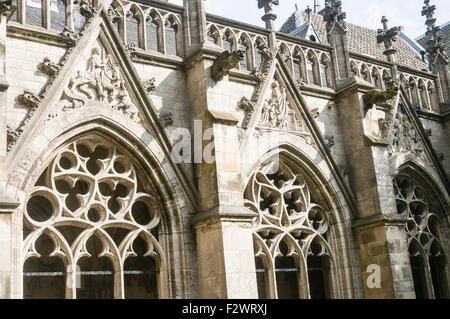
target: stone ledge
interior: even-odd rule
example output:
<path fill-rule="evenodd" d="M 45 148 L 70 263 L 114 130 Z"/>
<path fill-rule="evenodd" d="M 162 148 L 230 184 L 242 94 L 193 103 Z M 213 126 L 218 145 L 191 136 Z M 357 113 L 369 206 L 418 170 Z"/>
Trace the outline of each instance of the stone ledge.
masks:
<path fill-rule="evenodd" d="M 358 91 L 362 93 L 364 93 L 374 88 L 373 85 L 355 76 L 353 76 L 347 79 L 338 81 L 336 84 L 336 93 L 338 94 L 338 98 L 345 96 L 349 94 L 353 91 Z"/>
<path fill-rule="evenodd" d="M 251 223 L 252 219 L 258 216 L 258 214 L 251 211 L 243 206 L 226 206 L 222 205 L 213 208 L 207 211 L 197 213 L 191 223 L 197 228 L 202 227 L 202 224 L 213 224 L 221 221 L 238 222 L 244 222 Z"/>
<path fill-rule="evenodd" d="M 407 219 L 399 215 L 378 214 L 378 215 L 366 217 L 356 220 L 353 226 L 354 230 L 360 230 L 369 228 L 373 228 L 384 225 L 393 225 L 401 226 L 406 225 Z"/>
<path fill-rule="evenodd" d="M 12 214 L 16 208 L 20 205 L 20 203 L 5 194 L 0 194 L 0 214 Z"/>

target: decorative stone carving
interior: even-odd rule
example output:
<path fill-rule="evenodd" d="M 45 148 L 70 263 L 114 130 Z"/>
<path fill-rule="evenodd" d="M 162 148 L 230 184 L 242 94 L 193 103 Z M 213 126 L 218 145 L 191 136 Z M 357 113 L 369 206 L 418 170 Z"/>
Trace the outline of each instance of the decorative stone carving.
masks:
<path fill-rule="evenodd" d="M 408 117 L 403 111 L 402 107 L 399 107 L 398 111 L 393 123 L 391 138 L 388 150 L 391 157 L 398 153 L 403 154 L 409 153 L 414 155 L 425 161 L 429 161 L 425 153 L 425 148 L 413 124 Z"/>
<path fill-rule="evenodd" d="M 324 20 L 327 24 L 327 28 L 329 32 L 330 31 L 335 23 L 339 24 L 345 31 L 346 29 L 346 23 L 344 20 L 346 17 L 346 13 L 342 11 L 342 1 L 330 0 L 326 0 L 325 3 L 325 9 Z"/>
<path fill-rule="evenodd" d="M 94 7 L 91 1 L 92 0 L 79 0 L 80 2 L 80 11 L 81 15 L 85 17 L 88 21 L 89 20 L 97 13 L 97 8 Z"/>
<path fill-rule="evenodd" d="M 369 91 L 363 96 L 363 100 L 367 108 L 373 105 L 386 102 L 396 97 L 399 92 L 399 87 L 396 85 L 392 85 L 389 89 L 385 90 L 374 89 Z"/>
<path fill-rule="evenodd" d="M 339 166 L 339 170 L 342 175 L 342 176 L 347 177 L 350 173 L 351 169 L 350 168 L 347 164 L 340 164 Z"/>
<path fill-rule="evenodd" d="M 240 108 L 245 111 L 245 116 L 242 123 L 241 127 L 244 129 L 248 129 L 252 117 L 256 108 L 255 103 L 252 102 L 245 97 L 242 97 L 238 104 L 239 108 Z"/>
<path fill-rule="evenodd" d="M 155 83 L 156 79 L 155 78 L 151 78 L 142 83 L 143 87 L 147 94 L 151 94 L 156 89 L 156 85 Z"/>
<path fill-rule="evenodd" d="M 16 143 L 17 141 L 32 118 L 35 112 L 39 106 L 41 102 L 41 97 L 37 96 L 33 93 L 29 91 L 25 90 L 23 94 L 18 97 L 18 101 L 28 107 L 28 110 L 24 118 L 16 129 L 13 129 L 9 126 L 7 126 L 7 151 L 10 151 Z"/>
<path fill-rule="evenodd" d="M 81 258 L 91 258 L 90 260 L 106 256 L 115 267 L 116 271 L 123 273 L 126 269 L 126 264 L 132 257 L 151 258 L 157 266 L 139 270 L 164 271 L 165 259 L 164 252 L 159 242 L 159 231 L 161 224 L 161 209 L 157 197 L 152 191 L 147 182 L 143 182 L 143 171 L 137 169 L 131 159 L 116 146 L 99 137 L 92 135 L 59 148 L 42 174 L 45 178 L 35 185 L 29 193 L 24 206 L 23 215 L 24 238 L 21 253 L 21 259 L 25 263 L 28 259 L 47 260 L 48 254 L 56 256 L 67 262 L 67 278 L 74 283 L 77 275 L 75 267 Z M 49 252 L 41 250 L 40 244 L 44 238 L 51 238 Z M 118 285 L 123 287 L 127 281 L 126 276 L 118 276 Z M 72 289 L 75 299 L 80 290 Z M 161 289 L 158 285 L 155 290 Z"/>
<path fill-rule="evenodd" d="M 312 192 L 317 188 L 311 185 L 304 173 L 291 167 L 285 162 L 282 160 L 269 163 L 257 170 L 251 177 L 247 185 L 245 193 L 245 206 L 257 215 L 253 223 L 253 233 L 255 253 L 255 257 L 260 258 L 265 266 L 269 276 L 275 278 L 276 268 L 275 258 L 289 256 L 294 260 L 299 272 L 298 276 L 307 282 L 309 273 L 307 268 L 306 257 L 310 258 L 319 257 L 331 263 L 334 257 L 333 252 L 327 240 L 330 227 L 330 218 L 327 210 L 317 200 L 318 196 Z M 275 295 L 276 288 L 276 282 L 269 286 L 271 295 Z"/>
<path fill-rule="evenodd" d="M 288 100 L 287 102 L 286 89 L 284 88 L 280 89 L 279 83 L 275 81 L 272 84 L 272 93 L 271 98 L 265 101 L 263 108 L 262 115 L 260 119 L 259 125 L 263 127 L 279 128 L 280 129 L 288 127 L 289 118 L 289 114 L 290 108 Z"/>
<path fill-rule="evenodd" d="M 312 116 L 313 116 L 314 119 L 317 119 L 320 115 L 319 109 L 317 108 L 315 108 L 310 111 Z"/>
<path fill-rule="evenodd" d="M 71 78 L 68 87 L 64 90 L 60 104 L 63 111 L 68 111 L 72 109 L 83 107 L 89 101 L 97 100 L 105 103 L 109 105 L 114 109 L 121 112 L 126 116 L 138 123 L 140 122 L 138 109 L 133 103 L 129 95 L 123 78 L 119 68 L 111 55 L 106 52 L 103 48 L 93 48 L 91 56 L 87 62 L 87 69 L 85 72 L 79 71 Z"/>
<path fill-rule="evenodd" d="M 58 64 L 51 62 L 49 58 L 47 57 L 46 56 L 41 64 L 40 63 L 39 70 L 42 72 L 50 76 L 51 77 L 55 77 L 59 72 L 61 68 L 62 67 Z"/>
<path fill-rule="evenodd" d="M 123 17 L 122 11 L 117 8 L 115 8 L 111 6 L 108 10 L 107 12 L 112 22 L 115 23 L 118 21 L 120 21 Z"/>
<path fill-rule="evenodd" d="M 430 61 L 435 61 L 437 56 L 441 56 L 447 64 L 449 62 L 447 52 L 446 54 L 444 39 L 445 41 L 445 36 L 441 32 L 439 27 L 435 25 L 436 20 L 434 17 L 434 12 L 436 8 L 435 4 L 430 6 L 430 0 L 424 0 L 425 5 L 422 11 L 422 16 L 427 16 L 426 24 L 428 29 L 425 35 L 427 41 L 426 50 L 430 57 Z"/>
<path fill-rule="evenodd" d="M 429 129 L 425 129 L 425 134 L 426 132 L 427 136 L 431 137 L 432 135 L 432 129 L 431 128 Z"/>
<path fill-rule="evenodd" d="M 72 30 L 66 26 L 62 32 L 61 33 L 62 36 L 67 38 L 72 46 L 75 46 L 79 39 L 79 35 L 75 33 L 76 32 Z"/>
<path fill-rule="evenodd" d="M 227 51 L 225 51 L 221 54 L 219 56 L 214 62 L 211 68 L 211 75 L 213 79 L 217 82 L 222 80 L 225 76 L 229 74 L 229 71 L 237 66 L 239 62 L 245 60 L 245 52 L 241 50 L 238 50 L 231 53 Z"/>
<path fill-rule="evenodd" d="M 159 119 L 163 127 L 167 127 L 173 125 L 174 121 L 173 120 L 173 113 L 169 111 L 162 111 L 159 116 Z"/>
<path fill-rule="evenodd" d="M 335 143 L 335 137 L 331 135 L 325 135 L 324 138 L 326 142 L 326 145 L 329 151 L 334 147 Z"/>
<path fill-rule="evenodd" d="M 402 27 L 394 27 L 389 29 L 387 24 L 388 20 L 385 16 L 382 17 L 383 29 L 378 29 L 377 42 L 378 44 L 383 43 L 384 43 L 386 49 L 387 50 L 383 53 L 388 56 L 392 54 L 395 54 L 396 50 L 394 49 L 393 48 L 393 42 L 396 42 L 398 33 L 402 30 Z"/>
<path fill-rule="evenodd" d="M 442 225 L 437 214 L 436 208 L 431 205 L 433 199 L 428 198 L 426 189 L 423 188 L 410 177 L 405 175 L 400 175 L 395 178 L 394 185 L 397 207 L 397 213 L 407 219 L 406 230 L 410 255 L 412 257 L 421 255 L 424 258 L 443 256 L 442 245 L 439 239 L 438 229 L 437 225 Z"/>
<path fill-rule="evenodd" d="M 12 9 L 12 1 L 10 0 L 0 0 L 0 15 L 9 15 L 11 13 Z"/>
<path fill-rule="evenodd" d="M 125 51 L 129 56 L 133 56 L 136 52 L 137 51 L 137 47 L 135 42 L 131 42 L 129 43 L 128 43 L 124 46 L 125 50 Z"/>
<path fill-rule="evenodd" d="M 330 111 L 331 109 L 337 107 L 337 105 L 336 101 L 331 101 L 329 102 L 328 102 L 327 106 Z"/>

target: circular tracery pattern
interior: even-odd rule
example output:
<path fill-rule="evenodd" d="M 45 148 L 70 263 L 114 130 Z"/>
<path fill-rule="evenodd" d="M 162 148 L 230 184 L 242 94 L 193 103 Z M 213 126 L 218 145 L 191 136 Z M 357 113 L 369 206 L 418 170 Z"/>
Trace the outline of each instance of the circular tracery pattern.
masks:
<path fill-rule="evenodd" d="M 95 236 L 102 244 L 97 257 L 106 257 L 110 259 L 116 273 L 123 271 L 123 266 L 127 257 L 137 257 L 133 244 L 137 238 L 145 241 L 146 251 L 141 255 L 153 258 L 157 265 L 162 266 L 163 262 L 162 250 L 155 235 L 160 224 L 160 208 L 152 195 L 144 191 L 132 162 L 112 144 L 96 136 L 92 136 L 72 143 L 59 150 L 39 179 L 29 196 L 24 214 L 24 234 L 23 259 L 24 263 L 31 257 L 41 258 L 36 244 L 41 236 L 48 236 L 54 243 L 53 251 L 48 255 L 60 257 L 66 266 L 77 264 L 82 257 L 90 257 L 92 253 L 88 251 L 88 241 Z"/>
<path fill-rule="evenodd" d="M 263 261 L 264 265 L 272 274 L 276 272 L 275 266 L 277 257 L 293 257 L 297 268 L 302 272 L 301 277 L 307 281 L 307 257 L 314 257 L 325 258 L 329 263 L 332 259 L 332 252 L 327 240 L 327 232 L 329 228 L 329 220 L 326 210 L 315 201 L 308 184 L 303 174 L 293 171 L 284 161 L 270 163 L 258 170 L 251 178 L 245 192 L 246 206 L 259 215 L 254 220 L 254 234 L 255 256 Z M 307 293 L 302 296 L 307 297 Z"/>
<path fill-rule="evenodd" d="M 442 246 L 438 237 L 438 218 L 436 214 L 432 212 L 425 196 L 425 190 L 407 176 L 398 176 L 394 182 L 394 189 L 396 197 L 397 209 L 398 213 L 407 219 L 406 228 L 410 253 L 412 257 L 422 255 L 436 257 L 443 256 Z"/>

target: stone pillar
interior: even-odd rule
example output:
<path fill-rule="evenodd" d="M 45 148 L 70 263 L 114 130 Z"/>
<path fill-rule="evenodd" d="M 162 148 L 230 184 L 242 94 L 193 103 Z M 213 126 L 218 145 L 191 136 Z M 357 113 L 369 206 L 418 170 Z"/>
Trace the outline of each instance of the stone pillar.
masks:
<path fill-rule="evenodd" d="M 184 0 L 183 4 L 185 8 L 184 15 L 184 27 L 186 55 L 188 55 L 203 45 L 206 40 L 207 36 L 206 31 L 206 19 L 205 4 L 205 0 Z"/>
<path fill-rule="evenodd" d="M 10 9 L 0 14 L 0 299 L 11 298 L 11 269 L 12 253 L 11 240 L 12 234 L 11 215 L 19 204 L 6 195 L 6 165 L 7 143 L 7 96 L 8 84 L 6 80 L 6 25 L 9 18 L 12 13 Z"/>
<path fill-rule="evenodd" d="M 365 298 L 415 298 L 410 264 L 405 226 L 405 220 L 397 214 L 393 183 L 388 160 L 387 144 L 380 141 L 375 142 L 368 137 L 365 107 L 362 96 L 371 88 L 358 78 L 352 77 L 343 83 L 338 89 L 338 110 L 342 125 L 350 169 L 350 182 L 356 196 L 359 215 L 355 226 L 359 247 L 360 261 L 362 269 Z M 368 265 L 374 265 L 381 270 L 381 282 L 380 288 L 371 288 L 366 284 L 370 274 L 367 270 Z"/>
<path fill-rule="evenodd" d="M 238 131 L 236 127 L 238 121 L 233 114 L 233 108 L 228 98 L 231 88 L 227 74 L 218 83 L 211 78 L 211 66 L 221 52 L 220 49 L 202 48 L 190 57 L 187 63 L 187 89 L 194 122 L 192 126 L 194 162 L 199 193 L 200 210 L 193 221 L 196 232 L 199 276 L 199 293 L 201 298 L 257 298 L 257 288 L 251 222 L 254 213 L 250 212 L 244 207 L 242 178 L 240 173 Z M 215 154 L 215 158 L 211 158 L 211 154 Z"/>

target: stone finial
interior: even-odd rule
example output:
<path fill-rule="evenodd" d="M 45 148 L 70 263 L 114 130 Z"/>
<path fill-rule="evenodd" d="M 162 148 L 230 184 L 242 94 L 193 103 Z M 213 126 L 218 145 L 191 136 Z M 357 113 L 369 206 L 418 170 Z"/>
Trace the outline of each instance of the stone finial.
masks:
<path fill-rule="evenodd" d="M 436 20 L 434 17 L 434 13 L 436 9 L 436 5 L 430 5 L 430 0 L 424 0 L 425 5 L 421 11 L 422 16 L 426 16 L 427 19 L 425 23 L 427 26 L 427 31 L 425 35 L 426 41 L 426 50 L 430 57 L 430 61 L 434 61 L 438 55 L 442 56 L 447 63 L 449 62 L 448 57 L 445 51 L 445 43 L 444 45 L 445 36 L 440 32 L 440 28 L 435 25 Z"/>
<path fill-rule="evenodd" d="M 324 20 L 327 24 L 327 29 L 330 30 L 336 22 L 340 25 L 345 29 L 346 29 L 346 24 L 344 20 L 346 17 L 346 13 L 342 11 L 342 1 L 330 0 L 325 0 L 325 9 Z"/>
<path fill-rule="evenodd" d="M 389 28 L 388 25 L 388 19 L 384 16 L 383 16 L 381 21 L 383 25 L 383 29 L 378 29 L 377 42 L 378 43 L 384 43 L 386 50 L 384 53 L 387 57 L 396 53 L 396 51 L 393 47 L 393 42 L 396 42 L 398 33 L 402 30 L 402 27 L 397 27 Z"/>
<path fill-rule="evenodd" d="M 258 8 L 260 9 L 264 8 L 265 12 L 265 14 L 262 18 L 262 20 L 266 22 L 266 27 L 269 29 L 274 30 L 274 20 L 276 20 L 277 16 L 277 15 L 273 13 L 273 6 L 275 5 L 279 5 L 279 0 L 257 0 L 258 2 Z"/>

